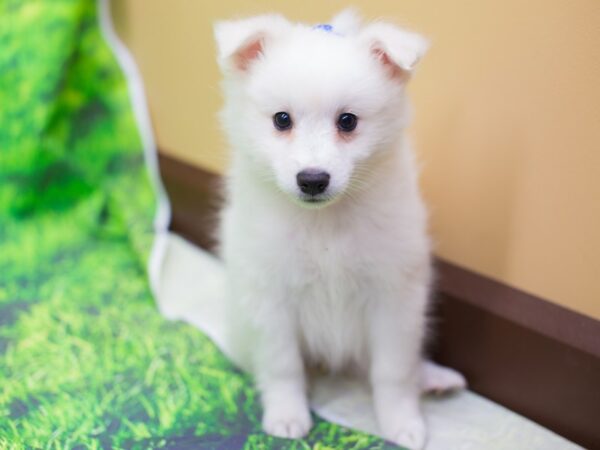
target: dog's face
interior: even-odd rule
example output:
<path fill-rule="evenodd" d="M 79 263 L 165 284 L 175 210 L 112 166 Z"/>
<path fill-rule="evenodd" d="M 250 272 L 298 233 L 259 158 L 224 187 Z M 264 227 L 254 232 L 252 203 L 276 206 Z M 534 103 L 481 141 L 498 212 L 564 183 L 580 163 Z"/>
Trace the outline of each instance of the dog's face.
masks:
<path fill-rule="evenodd" d="M 356 23 L 345 35 L 324 27 L 315 28 L 291 24 L 279 16 L 261 16 L 256 18 L 217 25 L 216 34 L 220 52 L 220 63 L 225 75 L 226 106 L 223 112 L 222 121 L 236 151 L 242 151 L 254 168 L 299 204 L 310 207 L 323 207 L 363 183 L 365 177 L 371 176 L 367 163 L 372 155 L 389 148 L 404 127 L 405 115 L 404 87 L 410 71 L 426 48 L 422 38 L 387 24 L 378 23 L 359 30 Z"/>

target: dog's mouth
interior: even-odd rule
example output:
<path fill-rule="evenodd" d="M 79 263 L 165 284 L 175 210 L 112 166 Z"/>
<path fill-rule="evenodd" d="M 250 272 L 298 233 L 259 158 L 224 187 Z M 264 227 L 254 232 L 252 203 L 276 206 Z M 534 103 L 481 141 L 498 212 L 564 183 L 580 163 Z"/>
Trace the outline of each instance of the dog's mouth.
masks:
<path fill-rule="evenodd" d="M 310 208 L 319 208 L 324 207 L 328 205 L 333 202 L 335 196 L 327 195 L 301 195 L 297 197 L 297 198 L 302 206 Z"/>
<path fill-rule="evenodd" d="M 325 198 L 306 197 L 305 198 L 301 198 L 302 201 L 308 203 L 323 203 L 327 201 L 329 199 Z"/>

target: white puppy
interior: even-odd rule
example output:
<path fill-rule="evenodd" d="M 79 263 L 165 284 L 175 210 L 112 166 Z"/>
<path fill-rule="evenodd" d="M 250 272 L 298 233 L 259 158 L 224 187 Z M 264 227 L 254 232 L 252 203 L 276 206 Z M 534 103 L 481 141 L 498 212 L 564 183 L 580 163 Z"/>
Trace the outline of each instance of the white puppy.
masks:
<path fill-rule="evenodd" d="M 225 106 L 220 117 L 233 151 L 228 178 L 228 201 L 223 213 L 221 239 L 229 286 L 230 344 L 254 375 L 262 395 L 264 431 L 277 436 L 296 438 L 305 435 L 311 427 L 305 369 L 314 365 L 334 370 L 350 367 L 363 370 L 372 385 L 375 410 L 384 437 L 414 449 L 424 446 L 426 431 L 420 408 L 420 389 L 446 389 L 464 386 L 464 378 L 452 370 L 421 362 L 431 279 L 430 242 L 426 230 L 427 214 L 418 191 L 416 163 L 404 136 L 408 113 L 405 89 L 413 68 L 426 51 L 426 41 L 420 36 L 383 22 L 362 26 L 352 12 L 345 12 L 335 18 L 330 25 L 310 26 L 294 24 L 275 14 L 216 24 L 215 30 L 219 61 L 224 77 Z"/>

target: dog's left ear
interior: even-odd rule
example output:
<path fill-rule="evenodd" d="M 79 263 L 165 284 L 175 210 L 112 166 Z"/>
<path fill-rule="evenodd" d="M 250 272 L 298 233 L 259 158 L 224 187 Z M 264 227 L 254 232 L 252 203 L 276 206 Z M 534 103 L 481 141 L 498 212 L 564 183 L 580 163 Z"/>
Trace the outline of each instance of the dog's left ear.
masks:
<path fill-rule="evenodd" d="M 285 27 L 289 25 L 286 19 L 280 15 L 268 14 L 240 20 L 217 22 L 214 26 L 214 32 L 218 53 L 218 61 L 223 72 L 243 74 L 264 54 L 265 48 L 274 37 L 284 32 Z"/>
<path fill-rule="evenodd" d="M 402 81 L 407 81 L 414 68 L 426 52 L 429 45 L 427 40 L 422 36 L 416 33 L 408 31 L 391 24 L 383 22 L 378 22 L 367 26 L 363 30 L 360 35 L 360 39 L 368 46 L 368 49 L 377 60 L 381 64 L 385 67 L 393 78 Z"/>

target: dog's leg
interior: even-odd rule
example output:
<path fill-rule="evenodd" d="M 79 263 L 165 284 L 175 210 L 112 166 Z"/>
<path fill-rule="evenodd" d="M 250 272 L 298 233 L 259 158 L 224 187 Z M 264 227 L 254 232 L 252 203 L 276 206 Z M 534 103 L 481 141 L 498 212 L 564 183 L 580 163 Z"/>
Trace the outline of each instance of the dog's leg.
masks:
<path fill-rule="evenodd" d="M 397 298 L 386 298 L 374 305 L 370 317 L 370 340 L 371 360 L 370 377 L 373 393 L 375 411 L 382 434 L 385 438 L 410 449 L 421 449 L 424 445 L 426 437 L 426 427 L 420 408 L 421 349 L 424 330 L 424 307 L 427 287 L 423 286 L 412 290 L 412 295 L 403 299 L 406 304 L 399 303 Z"/>
<path fill-rule="evenodd" d="M 262 397 L 263 411 L 263 428 L 266 433 L 279 437 L 290 438 L 299 438 L 307 434 L 312 424 L 306 393 L 306 383 L 304 369 L 294 325 L 289 315 L 284 311 L 279 311 L 277 315 L 271 315 L 269 322 L 260 331 L 255 363 L 255 373 Z"/>
<path fill-rule="evenodd" d="M 466 380 L 462 374 L 451 368 L 439 365 L 431 361 L 423 361 L 421 367 L 421 390 L 423 393 L 442 394 L 448 392 L 466 388 L 467 384 Z"/>

